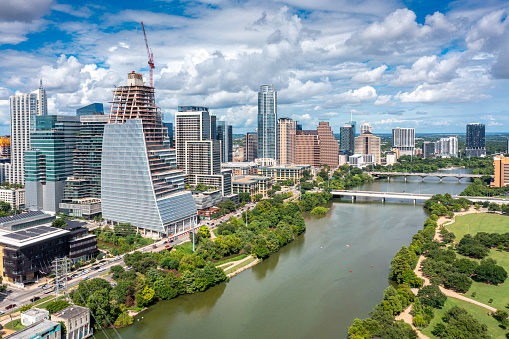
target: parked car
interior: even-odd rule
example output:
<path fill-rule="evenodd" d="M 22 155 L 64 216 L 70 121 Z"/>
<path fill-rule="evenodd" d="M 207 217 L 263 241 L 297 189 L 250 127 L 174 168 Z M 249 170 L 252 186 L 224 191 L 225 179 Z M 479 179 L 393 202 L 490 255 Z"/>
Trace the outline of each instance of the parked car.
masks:
<path fill-rule="evenodd" d="M 101 272 L 106 270 L 107 269 L 103 267 L 99 269 L 98 272 Z"/>
<path fill-rule="evenodd" d="M 30 301 L 32 303 L 40 299 L 40 297 L 35 296 L 31 298 Z"/>
<path fill-rule="evenodd" d="M 154 249 L 158 247 L 155 245 L 153 245 L 152 248 L 154 248 Z"/>
<path fill-rule="evenodd" d="M 166 244 L 165 248 L 169 248 L 171 246 L 167 245 Z"/>
<path fill-rule="evenodd" d="M 16 307 L 16 304 L 11 304 L 7 306 L 6 305 L 5 309 L 8 310 L 13 308 Z"/>
<path fill-rule="evenodd" d="M 87 276 L 85 276 L 81 279 L 83 280 L 87 280 L 90 278 Z"/>

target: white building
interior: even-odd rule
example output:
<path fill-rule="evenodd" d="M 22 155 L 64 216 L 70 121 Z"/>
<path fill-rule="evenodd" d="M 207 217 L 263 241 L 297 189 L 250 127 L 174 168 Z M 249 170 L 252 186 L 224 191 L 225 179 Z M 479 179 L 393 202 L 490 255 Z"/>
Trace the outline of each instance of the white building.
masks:
<path fill-rule="evenodd" d="M 35 308 L 31 308 L 31 309 L 21 313 L 21 322 L 23 326 L 28 326 L 40 321 L 49 319 L 49 311 L 48 311 L 44 309 Z"/>
<path fill-rule="evenodd" d="M 458 155 L 458 139 L 455 137 L 450 137 L 448 138 L 441 138 L 436 144 L 436 149 L 441 157 L 457 157 Z"/>
<path fill-rule="evenodd" d="M 349 163 L 350 165 L 355 167 L 362 168 L 370 165 L 374 165 L 375 163 L 375 156 L 371 154 L 354 154 L 356 155 L 349 156 Z"/>
<path fill-rule="evenodd" d="M 393 147 L 394 148 L 399 150 L 399 156 L 408 155 L 413 155 L 415 147 L 415 128 L 401 128 L 397 127 L 392 129 Z"/>
<path fill-rule="evenodd" d="M 13 208 L 20 209 L 20 207 L 24 207 L 25 205 L 25 189 L 0 189 L 0 201 L 2 201 L 6 202 L 10 204 L 12 209 Z"/>
<path fill-rule="evenodd" d="M 90 311 L 88 308 L 74 305 L 72 305 L 55 313 L 51 315 L 51 320 L 55 322 L 63 322 L 67 331 L 67 332 L 64 338 L 67 339 L 83 339 L 89 337 L 93 334 L 93 329 L 90 323 Z"/>
<path fill-rule="evenodd" d="M 35 115 L 47 115 L 47 103 L 46 92 L 42 86 L 42 79 L 39 89 L 29 94 L 21 93 L 10 97 L 11 147 L 11 172 L 9 180 L 12 183 L 24 184 L 24 151 L 30 148 L 30 131 L 35 129 Z"/>
<path fill-rule="evenodd" d="M 397 154 L 394 152 L 390 152 L 386 153 L 386 165 L 391 165 L 396 163 L 397 161 Z"/>
<path fill-rule="evenodd" d="M 361 124 L 360 127 L 360 133 L 361 135 L 367 132 L 372 133 L 372 126 L 368 123 L 364 123 L 366 124 Z"/>

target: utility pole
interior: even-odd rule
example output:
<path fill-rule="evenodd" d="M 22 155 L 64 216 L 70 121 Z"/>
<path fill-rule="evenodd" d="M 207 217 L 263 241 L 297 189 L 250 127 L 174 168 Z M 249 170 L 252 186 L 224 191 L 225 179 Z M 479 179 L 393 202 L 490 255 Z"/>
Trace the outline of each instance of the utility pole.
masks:
<path fill-rule="evenodd" d="M 70 264 L 70 260 L 65 256 L 62 258 L 57 258 L 53 261 L 55 273 L 55 301 L 57 298 L 62 290 L 64 294 L 68 298 L 68 290 L 67 277 Z"/>

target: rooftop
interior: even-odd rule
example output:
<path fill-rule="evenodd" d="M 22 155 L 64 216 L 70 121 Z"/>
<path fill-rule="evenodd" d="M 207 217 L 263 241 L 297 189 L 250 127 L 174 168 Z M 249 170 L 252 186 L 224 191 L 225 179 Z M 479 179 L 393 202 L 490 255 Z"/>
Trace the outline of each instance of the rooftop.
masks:
<path fill-rule="evenodd" d="M 85 312 L 89 312 L 89 308 L 73 305 L 70 306 L 60 311 L 53 314 L 52 317 L 54 316 L 59 318 L 66 319 L 70 319 L 75 317 Z"/>
<path fill-rule="evenodd" d="M 49 311 L 45 310 L 46 309 L 42 309 L 36 308 L 35 307 L 22 313 L 24 315 L 31 316 L 35 316 L 41 313 L 48 314 L 49 316 Z"/>
<path fill-rule="evenodd" d="M 24 229 L 16 231 L 10 232 L 6 231 L 0 232 L 0 244 L 11 245 L 15 247 L 22 247 L 26 246 L 55 237 L 67 234 L 69 233 L 69 231 L 48 226 L 35 226 Z"/>
<path fill-rule="evenodd" d="M 4 338 L 19 339 L 31 339 L 36 337 L 43 332 L 52 330 L 56 326 L 60 326 L 59 323 L 48 320 L 42 320 L 42 321 L 35 323 L 24 328 L 9 335 Z"/>
<path fill-rule="evenodd" d="M 78 228 L 83 227 L 86 223 L 70 220 L 65 220 L 65 223 L 67 223 L 67 225 L 62 227 L 62 229 L 68 230 L 72 230 Z"/>
<path fill-rule="evenodd" d="M 312 166 L 308 165 L 301 165 L 293 164 L 290 164 L 286 165 L 278 165 L 270 166 L 260 167 L 260 169 L 296 169 L 298 170 L 308 168 Z"/>
<path fill-rule="evenodd" d="M 251 184 L 261 180 L 270 180 L 273 178 L 265 176 L 261 176 L 257 175 L 258 176 L 251 175 L 253 176 L 239 176 L 232 178 L 232 183 L 239 184 Z"/>
<path fill-rule="evenodd" d="M 226 162 L 221 164 L 221 167 L 230 168 L 247 168 L 258 167 L 259 165 L 255 162 Z"/>
<path fill-rule="evenodd" d="M 29 212 L 13 215 L 14 216 L 2 217 L 0 219 L 0 224 L 17 220 L 21 220 L 31 218 L 33 218 L 44 215 L 51 216 L 41 211 L 29 211 Z"/>

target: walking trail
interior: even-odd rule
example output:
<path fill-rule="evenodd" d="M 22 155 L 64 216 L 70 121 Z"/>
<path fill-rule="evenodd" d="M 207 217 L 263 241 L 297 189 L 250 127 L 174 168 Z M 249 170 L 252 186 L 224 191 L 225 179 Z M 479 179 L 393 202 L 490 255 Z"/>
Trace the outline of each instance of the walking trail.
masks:
<path fill-rule="evenodd" d="M 484 308 L 492 312 L 496 312 L 496 308 L 487 305 L 466 297 L 454 291 L 446 289 L 439 285 L 440 291 L 446 295 L 446 296 L 465 301 Z M 445 217 L 440 217 L 437 221 L 438 226 L 435 232 L 434 240 L 440 241 L 440 228 L 443 224 L 445 226 L 455 222 L 455 217 L 458 216 L 474 213 L 482 213 L 473 207 L 470 207 L 469 211 L 457 212 L 452 220 Z M 413 326 L 413 317 L 410 313 L 411 309 L 411 305 L 395 318 L 398 320 L 402 320 L 411 325 L 421 339 L 429 338 Z M 423 275 L 421 265 L 425 258 L 422 254 L 418 260 L 416 267 L 414 271 L 418 277 L 423 279 L 423 287 L 429 285 L 430 285 L 430 280 Z M 414 294 L 417 294 L 418 289 L 412 289 Z"/>

